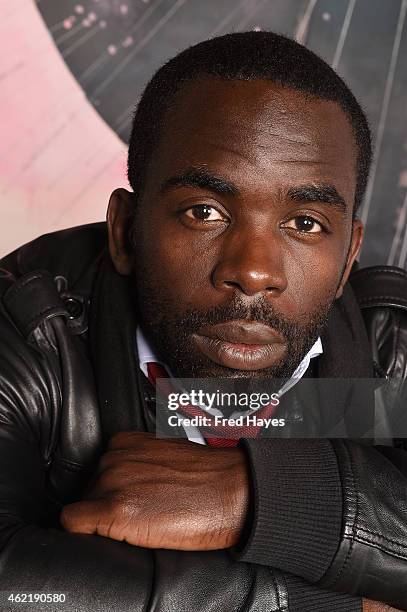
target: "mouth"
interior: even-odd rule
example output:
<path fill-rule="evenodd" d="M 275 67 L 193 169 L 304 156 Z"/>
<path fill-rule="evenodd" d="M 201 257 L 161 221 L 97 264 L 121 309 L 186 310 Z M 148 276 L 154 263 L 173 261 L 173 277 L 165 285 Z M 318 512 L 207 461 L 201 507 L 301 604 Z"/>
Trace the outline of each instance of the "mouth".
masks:
<path fill-rule="evenodd" d="M 274 329 L 260 322 L 243 320 L 237 320 L 216 325 L 203 327 L 196 333 L 192 335 L 192 340 L 200 352 L 216 364 L 229 368 L 243 370 L 257 370 L 271 367 L 283 359 L 287 350 L 287 344 L 284 337 Z"/>

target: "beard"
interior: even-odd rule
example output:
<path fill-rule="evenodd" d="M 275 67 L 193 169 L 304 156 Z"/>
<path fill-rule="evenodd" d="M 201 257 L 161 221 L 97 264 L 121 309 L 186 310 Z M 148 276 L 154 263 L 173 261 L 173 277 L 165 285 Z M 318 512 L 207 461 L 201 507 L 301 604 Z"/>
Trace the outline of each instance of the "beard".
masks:
<path fill-rule="evenodd" d="M 231 301 L 204 312 L 190 307 L 180 314 L 179 302 L 172 301 L 157 287 L 139 278 L 136 283 L 137 289 L 135 299 L 139 323 L 158 356 L 169 368 L 175 378 L 233 378 L 248 381 L 278 379 L 277 387 L 285 380 L 289 379 L 326 326 L 329 313 L 334 301 L 335 290 L 324 296 L 311 313 L 304 314 L 299 321 L 292 321 L 283 316 L 262 296 L 248 303 L 236 293 Z M 283 358 L 272 366 L 259 370 L 242 370 L 230 368 L 216 364 L 198 350 L 191 337 L 202 327 L 232 321 L 238 319 L 257 321 L 272 327 L 284 337 L 287 349 Z"/>

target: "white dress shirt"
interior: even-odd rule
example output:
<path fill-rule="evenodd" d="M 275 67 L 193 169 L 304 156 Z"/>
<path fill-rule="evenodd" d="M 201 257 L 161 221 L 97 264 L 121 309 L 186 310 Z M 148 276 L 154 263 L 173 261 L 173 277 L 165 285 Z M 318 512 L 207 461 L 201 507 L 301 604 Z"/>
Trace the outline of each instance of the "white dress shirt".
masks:
<path fill-rule="evenodd" d="M 170 375 L 172 375 L 167 365 L 157 358 L 141 328 L 138 326 L 136 332 L 137 351 L 139 358 L 139 365 L 143 373 L 148 378 L 147 363 L 152 362 L 158 363 L 163 366 Z M 319 336 L 316 341 L 295 370 L 292 376 L 284 385 L 278 394 L 281 396 L 294 386 L 302 377 L 309 366 L 311 359 L 320 355 L 323 351 L 321 340 Z M 205 440 L 201 433 L 197 427 L 182 425 L 189 440 L 201 444 L 206 444 Z M 233 419 L 237 417 L 255 413 L 257 409 L 252 409 L 245 411 L 236 411 L 229 416 Z M 223 416 L 220 410 L 213 408 L 209 408 L 204 405 L 199 406 L 212 416 Z M 184 416 L 176 412 L 175 414 L 182 420 Z"/>

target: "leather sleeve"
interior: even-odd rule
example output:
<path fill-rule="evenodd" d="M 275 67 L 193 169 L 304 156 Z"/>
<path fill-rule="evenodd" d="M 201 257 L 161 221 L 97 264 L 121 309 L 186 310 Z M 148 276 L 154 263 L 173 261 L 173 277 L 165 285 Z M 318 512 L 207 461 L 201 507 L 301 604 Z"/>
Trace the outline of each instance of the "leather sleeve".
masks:
<path fill-rule="evenodd" d="M 64 611 L 89 612 L 112 609 L 121 611 L 206 612 L 210 610 L 261 612 L 327 612 L 361 612 L 360 600 L 317 588 L 293 576 L 283 575 L 265 567 L 235 562 L 224 551 L 203 553 L 188 553 L 172 551 L 149 551 L 96 536 L 84 536 L 65 533 L 56 528 L 45 528 L 40 526 L 46 520 L 43 507 L 44 468 L 35 443 L 21 436 L 9 424 L 0 430 L 0 497 L 1 509 L 0 532 L 0 579 L 3 599 L 10 593 L 62 593 L 66 595 L 65 605 L 58 604 L 58 610 Z M 0 603 L 0 609 L 6 609 L 4 599 Z M 24 610 L 30 610 L 30 606 L 24 605 Z"/>
<path fill-rule="evenodd" d="M 5 318 L 1 316 L 0 369 L 0 570 L 1 596 L 0 609 L 6 610 L 8 593 L 66 593 L 66 604 L 58 604 L 60 610 L 90 611 L 99 609 L 98 601 L 114 610 L 117 603 L 122 610 L 145 609 L 150 596 L 153 577 L 153 561 L 151 553 L 104 539 L 85 536 L 69 535 L 58 529 L 52 505 L 47 502 L 47 471 L 49 467 L 47 459 L 52 450 L 48 448 L 52 427 L 47 418 L 47 408 L 50 401 L 58 402 L 58 390 L 50 379 L 40 353 L 27 347 L 13 326 L 4 324 Z M 47 526 L 55 523 L 54 529 Z"/>
<path fill-rule="evenodd" d="M 321 587 L 385 602 L 399 609 L 407 610 L 407 454 L 405 450 L 388 447 L 368 446 L 349 440 L 265 440 L 245 440 L 243 444 L 249 459 L 253 483 L 253 508 L 247 532 L 235 552 L 239 560 L 272 566 L 301 577 Z"/>
<path fill-rule="evenodd" d="M 340 545 L 322 583 L 326 587 L 361 594 L 375 600 L 380 600 L 401 609 L 407 609 L 407 452 L 402 449 L 378 446 L 372 447 L 362 445 L 350 440 L 344 441 L 337 440 L 333 443 L 338 459 L 345 502 L 343 516 Z"/>

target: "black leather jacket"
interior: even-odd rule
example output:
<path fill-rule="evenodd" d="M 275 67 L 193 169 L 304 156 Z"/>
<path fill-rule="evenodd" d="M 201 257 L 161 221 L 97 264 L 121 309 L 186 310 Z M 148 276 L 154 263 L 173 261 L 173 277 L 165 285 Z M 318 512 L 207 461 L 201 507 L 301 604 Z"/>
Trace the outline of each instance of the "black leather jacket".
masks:
<path fill-rule="evenodd" d="M 96 224 L 45 236 L 15 251 L 0 262 L 0 544 L 0 610 L 20 609 L 6 600 L 10 593 L 66 593 L 66 603 L 21 605 L 21 609 L 95 611 L 113 609 L 119 611 L 253 611 L 361 610 L 361 596 L 385 602 L 407 611 L 407 446 L 402 439 L 385 440 L 385 444 L 364 444 L 350 440 L 263 440 L 244 443 L 252 475 L 252 510 L 244 539 L 236 550 L 198 553 L 142 549 L 96 536 L 67 535 L 57 523 L 61 506 L 80 497 L 80 492 L 92 472 L 108 438 L 117 431 L 129 429 L 149 430 L 149 394 L 136 367 L 128 367 L 134 360 L 134 325 L 126 282 L 108 267 L 105 224 Z M 354 272 L 342 306 L 345 311 L 356 295 L 364 318 L 376 375 L 405 379 L 407 372 L 407 273 L 401 269 L 378 267 Z"/>

